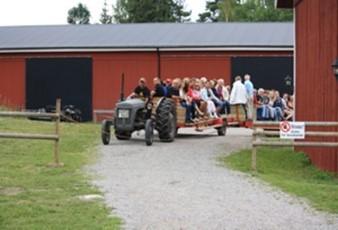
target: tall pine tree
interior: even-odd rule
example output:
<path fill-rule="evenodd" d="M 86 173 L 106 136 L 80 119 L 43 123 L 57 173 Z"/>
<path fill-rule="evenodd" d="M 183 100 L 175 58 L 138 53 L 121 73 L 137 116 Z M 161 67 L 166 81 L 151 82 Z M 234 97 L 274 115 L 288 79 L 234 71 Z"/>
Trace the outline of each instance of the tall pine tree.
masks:
<path fill-rule="evenodd" d="M 101 15 L 100 22 L 103 24 L 108 24 L 112 23 L 112 17 L 110 14 L 109 16 L 108 9 L 107 1 L 105 0 L 104 2 L 104 6 L 103 6 Z"/>

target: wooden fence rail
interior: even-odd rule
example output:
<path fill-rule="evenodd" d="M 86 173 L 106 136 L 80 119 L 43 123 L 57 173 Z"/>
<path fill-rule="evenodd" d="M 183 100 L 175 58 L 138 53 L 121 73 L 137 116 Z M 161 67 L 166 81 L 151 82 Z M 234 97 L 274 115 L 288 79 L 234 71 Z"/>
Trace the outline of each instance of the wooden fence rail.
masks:
<path fill-rule="evenodd" d="M 338 142 L 327 142 L 321 141 L 323 142 L 313 141 L 298 141 L 296 142 L 292 140 L 284 141 L 273 139 L 275 140 L 260 140 L 260 137 L 275 137 L 279 136 L 280 132 L 275 130 L 278 129 L 279 131 L 280 122 L 264 121 L 255 121 L 253 124 L 252 152 L 251 157 L 251 168 L 255 173 L 257 169 L 257 147 L 260 146 L 294 147 L 296 146 L 305 147 L 323 147 L 334 148 L 338 147 Z M 338 137 L 338 132 L 326 131 L 305 131 L 305 136 L 318 137 Z M 306 127 L 310 126 L 315 127 L 338 127 L 338 122 L 304 122 Z M 265 130 L 264 127 L 274 128 L 274 130 L 269 130 Z"/>
<path fill-rule="evenodd" d="M 59 157 L 59 147 L 60 135 L 60 131 L 59 126 L 60 128 L 61 110 L 61 100 L 57 98 L 56 103 L 56 112 L 54 113 L 27 112 L 21 112 L 1 111 L 0 113 L 0 117 L 26 117 L 35 118 L 39 117 L 50 118 L 54 120 L 55 122 L 55 133 L 53 134 L 43 134 L 21 133 L 16 133 L 0 132 L 0 138 L 23 139 L 45 140 L 49 140 L 54 141 L 54 162 L 50 164 L 50 165 L 54 167 L 59 167 L 64 165 L 60 162 Z"/>

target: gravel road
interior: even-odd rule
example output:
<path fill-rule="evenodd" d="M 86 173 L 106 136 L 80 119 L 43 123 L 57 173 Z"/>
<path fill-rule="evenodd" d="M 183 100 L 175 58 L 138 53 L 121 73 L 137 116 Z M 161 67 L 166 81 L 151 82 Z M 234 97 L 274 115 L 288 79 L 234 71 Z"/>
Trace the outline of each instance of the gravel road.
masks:
<path fill-rule="evenodd" d="M 238 129 L 228 129 L 227 137 L 218 137 L 215 131 L 211 130 L 198 134 L 191 130 L 180 131 L 180 137 L 173 143 L 165 143 L 155 142 L 152 147 L 145 147 L 142 134 L 134 136 L 132 141 L 124 142 L 113 140 L 110 146 L 101 146 L 100 160 L 94 165 L 90 166 L 90 172 L 95 178 L 93 182 L 104 194 L 106 203 L 112 210 L 112 214 L 121 217 L 125 224 L 122 226 L 126 229 L 243 229 L 332 229 L 338 230 L 338 217 L 315 211 L 305 203 L 246 175 L 218 166 L 216 159 L 220 154 L 229 153 L 249 146 L 250 134 L 248 130 L 236 128 Z"/>

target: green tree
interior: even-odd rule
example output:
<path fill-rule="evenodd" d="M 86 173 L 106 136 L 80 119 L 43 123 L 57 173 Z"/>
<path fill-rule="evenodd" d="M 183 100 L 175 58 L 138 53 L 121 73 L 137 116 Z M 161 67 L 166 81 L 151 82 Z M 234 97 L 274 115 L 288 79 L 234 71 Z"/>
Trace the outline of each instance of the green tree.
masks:
<path fill-rule="evenodd" d="M 221 0 L 223 1 L 219 1 L 218 6 L 220 12 L 219 15 L 220 19 L 223 21 L 229 22 L 233 17 L 234 19 L 235 8 L 237 3 L 236 0 Z"/>
<path fill-rule="evenodd" d="M 151 22 L 183 22 L 189 20 L 190 12 L 184 10 L 184 0 L 121 0 L 117 0 L 116 5 L 113 7 L 114 13 L 113 17 L 116 22 L 121 23 Z"/>
<path fill-rule="evenodd" d="M 113 10 L 114 14 L 113 13 L 113 18 L 115 22 L 123 23 L 127 23 L 129 19 L 128 13 L 127 10 L 127 0 L 117 0 L 115 6 L 113 6 Z"/>
<path fill-rule="evenodd" d="M 107 1 L 105 0 L 104 2 L 104 6 L 103 6 L 101 15 L 100 22 L 103 24 L 108 24 L 112 23 L 112 16 L 108 14 L 108 8 Z"/>
<path fill-rule="evenodd" d="M 190 19 L 191 11 L 185 11 L 185 0 L 177 0 L 177 1 L 172 3 L 174 8 L 174 17 L 176 20 L 176 22 L 185 22 L 190 21 Z"/>
<path fill-rule="evenodd" d="M 244 3 L 242 5 L 240 0 L 213 0 L 211 1 L 207 1 L 206 6 L 206 11 L 198 15 L 200 16 L 198 21 L 203 22 L 212 21 L 210 22 L 225 21 L 293 21 L 293 14 L 292 10 L 286 10 L 276 9 L 274 5 L 274 0 L 248 0 Z"/>
<path fill-rule="evenodd" d="M 205 22 L 209 21 L 212 22 L 217 22 L 218 20 L 218 14 L 217 12 L 219 8 L 218 7 L 218 1 L 207 1 L 206 4 L 206 11 L 200 14 L 199 15 L 199 19 L 196 21 L 201 22 Z"/>
<path fill-rule="evenodd" d="M 90 16 L 91 16 L 90 12 L 86 6 L 81 3 L 78 4 L 78 5 L 72 8 L 68 11 L 68 15 L 67 20 L 69 24 L 89 24 L 90 22 Z"/>

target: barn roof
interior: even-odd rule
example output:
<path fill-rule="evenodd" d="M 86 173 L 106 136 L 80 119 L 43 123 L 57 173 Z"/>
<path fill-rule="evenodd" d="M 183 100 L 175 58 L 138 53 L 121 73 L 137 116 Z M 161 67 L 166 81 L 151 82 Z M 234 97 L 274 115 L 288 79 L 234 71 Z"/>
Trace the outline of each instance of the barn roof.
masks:
<path fill-rule="evenodd" d="M 189 50 L 210 49 L 219 50 L 223 49 L 238 50 L 292 50 L 294 41 L 293 30 L 293 23 L 274 23 L 267 23 L 161 23 L 125 24 L 95 25 L 66 25 L 44 26 L 18 26 L 0 27 L 0 52 L 32 52 L 55 51 L 87 51 L 132 50 L 167 49 L 182 49 Z"/>

